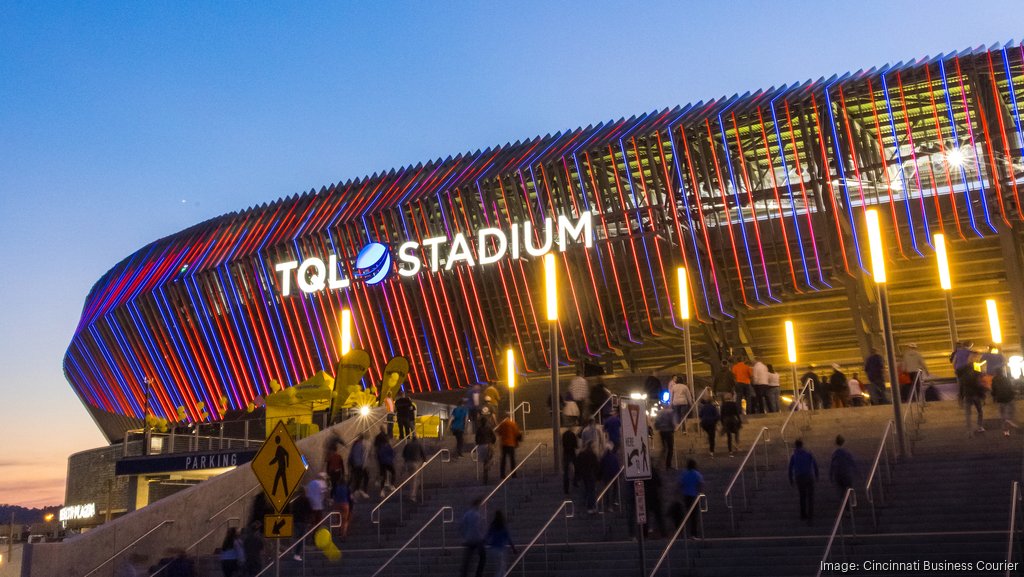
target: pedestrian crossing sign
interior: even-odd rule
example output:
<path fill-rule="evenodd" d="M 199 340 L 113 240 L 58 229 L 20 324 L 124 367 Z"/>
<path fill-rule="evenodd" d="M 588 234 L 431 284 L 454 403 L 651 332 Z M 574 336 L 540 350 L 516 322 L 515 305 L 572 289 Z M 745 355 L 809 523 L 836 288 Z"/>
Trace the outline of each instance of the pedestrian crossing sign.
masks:
<path fill-rule="evenodd" d="M 292 515 L 281 515 L 270 514 L 265 515 L 263 527 L 264 537 L 269 539 L 282 538 L 290 538 L 294 536 L 294 519 Z"/>
<path fill-rule="evenodd" d="M 307 467 L 306 461 L 282 422 L 278 422 L 272 433 L 268 437 L 251 462 L 251 468 L 261 485 L 269 501 L 278 514 L 282 511 L 291 496 L 302 483 L 302 478 Z"/>

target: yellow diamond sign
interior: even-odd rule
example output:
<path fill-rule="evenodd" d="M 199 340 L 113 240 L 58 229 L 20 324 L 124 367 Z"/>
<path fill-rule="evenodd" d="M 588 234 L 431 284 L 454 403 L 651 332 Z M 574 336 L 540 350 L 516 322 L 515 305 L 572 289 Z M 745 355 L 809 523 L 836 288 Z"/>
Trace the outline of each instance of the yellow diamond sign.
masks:
<path fill-rule="evenodd" d="M 282 511 L 291 496 L 300 485 L 305 471 L 308 465 L 283 423 L 279 422 L 257 453 L 251 463 L 252 470 L 259 481 L 268 499 L 278 513 Z"/>

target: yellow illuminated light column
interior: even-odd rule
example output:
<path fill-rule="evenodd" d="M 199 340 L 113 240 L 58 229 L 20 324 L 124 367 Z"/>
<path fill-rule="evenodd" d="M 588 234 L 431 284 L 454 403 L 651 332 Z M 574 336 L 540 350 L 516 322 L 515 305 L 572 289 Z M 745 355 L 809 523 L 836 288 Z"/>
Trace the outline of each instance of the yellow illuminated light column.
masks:
<path fill-rule="evenodd" d="M 794 393 L 794 404 L 798 399 L 800 385 L 797 378 L 797 370 L 796 366 L 797 360 L 794 325 L 791 320 L 786 320 L 784 324 L 787 347 L 787 354 L 788 360 L 791 365 Z"/>
<path fill-rule="evenodd" d="M 342 356 L 346 355 L 351 350 L 352 346 L 351 321 L 351 312 L 348 308 L 341 311 L 341 318 L 340 322 L 341 326 L 341 344 L 340 351 Z"/>
<path fill-rule="evenodd" d="M 935 247 L 940 286 L 944 292 L 947 310 L 947 322 L 948 320 L 952 350 L 956 350 L 958 341 L 952 295 L 952 288 L 946 243 L 944 234 L 939 233 L 933 236 L 933 242 Z"/>
<path fill-rule="evenodd" d="M 993 299 L 986 299 L 986 306 L 991 336 L 991 345 L 1000 345 L 1002 342 L 1002 336 L 996 301 Z"/>
<path fill-rule="evenodd" d="M 889 379 L 891 384 L 892 396 L 896 434 L 901 456 L 908 455 L 901 415 L 901 401 L 898 377 L 896 369 L 896 360 L 891 319 L 888 303 L 885 263 L 885 253 L 881 235 L 881 228 L 877 209 L 869 209 L 866 214 L 866 220 L 871 258 L 872 274 L 878 293 L 878 299 L 887 359 Z M 874 391 L 873 402 L 879 397 L 885 399 L 884 385 L 881 391 Z"/>
<path fill-rule="evenodd" d="M 554 470 L 558 470 L 560 463 L 560 394 L 558 378 L 558 312 L 557 273 L 554 253 L 549 252 L 543 257 L 547 311 L 547 318 L 549 322 L 550 386 L 550 404 L 552 416 L 552 451 L 554 466 Z"/>
<path fill-rule="evenodd" d="M 677 270 L 677 278 L 679 289 L 679 303 L 680 317 L 683 323 L 684 337 L 684 348 L 686 368 L 687 383 L 691 390 L 691 396 L 695 395 L 695 387 L 693 371 L 691 340 L 690 312 L 689 307 L 689 292 L 687 272 L 686 267 L 679 267 Z"/>
<path fill-rule="evenodd" d="M 514 394 L 515 384 L 515 362 L 514 351 L 511 347 L 506 350 L 507 388 L 508 386 L 510 414 L 514 422 L 516 419 L 516 415 Z"/>

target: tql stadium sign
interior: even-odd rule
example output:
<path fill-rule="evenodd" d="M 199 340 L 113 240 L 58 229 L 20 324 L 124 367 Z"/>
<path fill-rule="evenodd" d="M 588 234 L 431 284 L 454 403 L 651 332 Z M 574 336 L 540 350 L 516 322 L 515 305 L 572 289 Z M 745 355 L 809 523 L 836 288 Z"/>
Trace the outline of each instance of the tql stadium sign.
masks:
<path fill-rule="evenodd" d="M 452 237 L 441 236 L 400 243 L 397 250 L 397 259 L 393 259 L 388 246 L 377 242 L 368 243 L 359 251 L 354 265 L 355 279 L 369 285 L 378 284 L 388 277 L 396 267 L 400 277 L 413 277 L 427 267 L 431 272 L 448 271 L 460 263 L 470 267 L 492 264 L 508 257 L 517 259 L 524 255 L 539 257 L 551 251 L 556 244 L 558 250 L 564 252 L 572 244 L 582 243 L 588 248 L 593 246 L 592 212 L 582 212 L 576 220 L 560 214 L 557 219 L 545 218 L 541 229 L 535 231 L 533 222 L 512 223 L 508 230 L 496 228 L 482 228 L 475 232 L 475 250 L 465 234 L 459 232 Z M 302 292 L 307 294 L 348 288 L 352 282 L 340 267 L 338 255 L 330 254 L 324 259 L 317 256 L 309 257 L 300 262 L 295 260 L 278 263 L 274 267 L 278 274 L 280 291 L 283 296 L 291 295 L 293 283 Z"/>

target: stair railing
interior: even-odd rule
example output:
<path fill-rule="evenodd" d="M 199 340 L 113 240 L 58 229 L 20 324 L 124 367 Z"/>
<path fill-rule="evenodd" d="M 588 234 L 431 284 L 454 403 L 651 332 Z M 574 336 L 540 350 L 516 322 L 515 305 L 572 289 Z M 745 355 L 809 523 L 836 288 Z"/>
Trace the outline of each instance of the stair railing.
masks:
<path fill-rule="evenodd" d="M 500 577 L 507 577 L 512 574 L 516 566 L 520 564 L 533 546 L 535 545 L 542 536 L 545 537 L 544 547 L 545 555 L 545 571 L 549 571 L 549 560 L 547 534 L 547 530 L 558 517 L 561 513 L 565 522 L 565 545 L 569 544 L 568 529 L 568 519 L 574 518 L 574 503 L 570 499 L 562 502 L 533 538 L 511 563 L 508 568 Z M 526 564 L 522 563 L 521 575 L 526 575 Z"/>
<path fill-rule="evenodd" d="M 605 512 L 605 497 L 609 495 L 613 486 L 615 489 L 615 502 L 621 509 L 622 505 L 621 478 L 624 472 L 624 467 L 620 467 L 612 479 L 608 481 L 606 485 L 596 498 L 596 505 L 598 513 L 601 517 L 602 527 L 602 535 L 607 535 L 607 524 Z"/>
<path fill-rule="evenodd" d="M 418 571 L 417 574 L 422 574 L 422 552 L 421 537 L 422 533 L 440 517 L 441 523 L 442 551 L 447 551 L 446 542 L 446 525 L 450 524 L 454 522 L 454 512 L 452 507 L 448 506 L 443 506 L 428 519 L 421 528 L 414 533 L 396 552 L 384 562 L 371 577 L 376 577 L 382 573 L 401 553 L 411 546 L 414 541 L 416 542 Z"/>
<path fill-rule="evenodd" d="M 503 490 L 503 494 L 505 505 L 505 511 L 509 511 L 508 494 L 507 487 L 510 480 L 514 478 L 517 472 L 542 448 L 547 448 L 547 444 L 541 443 L 533 448 L 526 456 L 518 462 L 516 467 L 511 470 L 506 477 L 499 482 L 481 501 L 480 505 L 486 519 L 487 515 L 487 506 L 490 500 L 499 490 Z M 541 459 L 541 480 L 543 480 L 544 472 L 544 461 Z"/>
<path fill-rule="evenodd" d="M 440 463 L 441 485 L 444 485 L 443 463 L 450 463 L 450 453 L 448 449 L 443 448 L 422 463 L 419 467 L 388 494 L 384 496 L 370 514 L 371 522 L 377 526 L 377 541 L 379 546 L 381 541 L 381 511 L 384 505 L 393 497 L 398 496 L 399 510 L 399 523 L 404 522 L 404 501 L 401 497 L 405 486 L 411 483 L 424 473 L 429 465 L 436 461 Z M 422 501 L 424 493 L 424 484 L 421 477 L 418 486 L 414 483 L 412 497 L 415 501 L 417 497 L 417 487 L 419 490 L 419 500 Z"/>
<path fill-rule="evenodd" d="M 512 411 L 511 416 L 512 420 L 515 421 L 517 413 L 522 413 L 523 417 L 523 422 L 522 431 L 525 433 L 527 429 L 526 420 L 526 415 L 532 413 L 532 407 L 530 401 L 523 401 L 517 405 Z"/>
<path fill-rule="evenodd" d="M 707 498 L 705 494 L 701 493 L 690 507 L 674 533 L 666 545 L 661 555 L 648 575 L 648 577 L 655 577 L 658 571 L 666 560 L 668 560 L 667 568 L 669 577 L 672 575 L 672 569 L 670 557 L 671 549 L 680 536 L 683 536 L 684 547 L 687 570 L 690 566 L 689 545 L 689 540 L 685 536 L 686 529 L 692 516 L 698 512 L 702 513 L 698 517 L 700 529 L 700 535 L 696 537 L 703 538 L 704 530 L 702 514 L 708 512 Z"/>
<path fill-rule="evenodd" d="M 337 528 L 342 526 L 342 517 L 340 512 L 336 511 L 332 511 L 312 527 L 304 534 L 296 539 L 291 545 L 282 551 L 280 551 L 280 539 L 275 539 L 276 551 L 272 558 L 272 561 L 267 565 L 253 577 L 260 577 L 266 573 L 272 568 L 277 567 L 276 574 L 280 576 L 280 562 L 283 557 L 300 546 L 304 547 L 306 540 L 323 526 L 326 525 L 332 529 Z M 302 574 L 305 575 L 305 555 L 303 555 L 302 564 Z"/>
<path fill-rule="evenodd" d="M 923 414 L 924 406 L 922 402 L 923 396 L 919 389 L 920 381 L 923 371 L 919 369 L 912 380 L 911 391 L 906 403 L 906 407 L 902 416 L 904 430 L 909 430 L 908 422 L 914 426 L 914 432 L 909 435 L 912 441 L 918 430 L 923 419 Z M 908 456 L 911 452 L 911 447 L 908 443 Z M 913 416 L 916 410 L 917 416 Z"/>
<path fill-rule="evenodd" d="M 873 526 L 877 529 L 877 519 L 873 489 L 877 486 L 879 495 L 879 505 L 885 505 L 884 487 L 879 478 L 879 471 L 882 470 L 883 456 L 884 454 L 884 469 L 887 482 L 891 482 L 892 476 L 891 468 L 896 456 L 896 443 L 894 421 L 890 420 L 886 425 L 865 484 L 865 496 L 871 508 Z"/>
<path fill-rule="evenodd" d="M 831 550 L 837 536 L 837 534 L 840 538 L 840 545 L 842 549 L 842 553 L 844 560 L 846 557 L 845 538 L 845 534 L 842 530 L 843 521 L 845 513 L 849 512 L 849 516 L 851 528 L 851 535 L 856 535 L 856 530 L 853 509 L 857 506 L 856 493 L 853 488 L 848 488 L 845 492 L 842 502 L 837 514 L 832 531 L 829 537 L 824 553 L 818 566 L 816 577 L 821 577 L 831 554 Z"/>
<path fill-rule="evenodd" d="M 211 536 L 222 529 L 226 524 L 230 528 L 232 522 L 236 522 L 235 528 L 239 528 L 241 520 L 237 517 L 231 517 L 222 521 L 216 526 L 198 539 L 184 550 L 186 555 L 195 548 L 197 551 L 196 556 L 197 562 L 199 556 L 197 548 Z M 170 566 L 170 563 L 165 563 L 148 577 L 155 577 L 161 573 Z"/>
<path fill-rule="evenodd" d="M 167 519 L 162 521 L 154 527 L 150 529 L 134 540 L 120 549 L 99 565 L 95 567 L 82 577 L 89 577 L 95 574 L 101 569 L 113 561 L 147 537 L 162 528 L 173 524 L 174 520 Z"/>
<path fill-rule="evenodd" d="M 1014 571 L 1010 570 L 1018 564 L 1013 564 L 1014 550 L 1014 542 L 1017 536 L 1017 511 L 1021 507 L 1022 499 L 1021 486 L 1019 481 L 1012 482 L 1009 525 L 1007 535 L 1007 547 L 1006 560 L 1007 564 L 1006 577 L 1010 577 Z"/>
<path fill-rule="evenodd" d="M 740 481 L 745 510 L 749 510 L 749 505 L 746 482 L 746 466 L 753 456 L 753 476 L 755 489 L 759 488 L 759 479 L 757 473 L 757 460 L 755 453 L 760 444 L 764 450 L 764 468 L 768 468 L 768 455 L 769 431 L 768 427 L 762 427 L 752 443 L 731 480 L 724 493 L 725 506 L 729 509 L 731 527 L 734 534 L 736 528 L 732 494 L 737 482 Z"/>
<path fill-rule="evenodd" d="M 589 418 L 594 420 L 594 422 L 602 422 L 595 417 L 597 417 L 602 414 L 602 410 L 608 405 L 613 402 L 614 399 L 617 399 L 617 395 L 612 394 L 595 410 L 589 415 Z"/>
<path fill-rule="evenodd" d="M 687 421 L 699 408 L 700 400 L 704 398 L 706 394 L 712 393 L 711 388 L 706 386 L 701 391 L 694 399 L 694 401 L 682 418 L 679 423 L 676 424 L 675 431 L 682 430 L 683 435 L 688 435 L 689 431 L 684 426 Z M 701 435 L 695 435 L 690 442 L 690 452 L 694 452 L 694 444 Z M 676 468 L 679 468 L 679 458 L 677 450 L 673 457 L 673 463 Z"/>
<path fill-rule="evenodd" d="M 793 417 L 798 410 L 804 398 L 811 399 L 806 410 L 808 426 L 813 412 L 813 398 L 809 398 L 808 394 L 813 390 L 813 379 L 807 379 L 797 395 L 795 396 L 789 412 L 780 430 L 780 437 L 788 451 L 789 444 L 786 438 L 786 431 Z"/>

